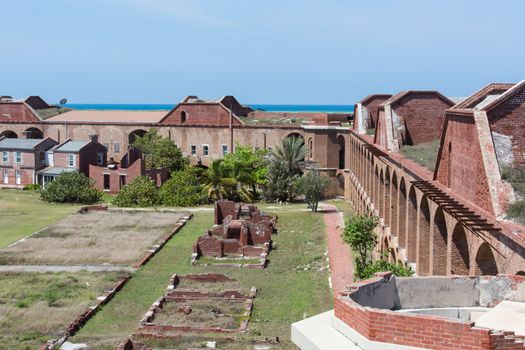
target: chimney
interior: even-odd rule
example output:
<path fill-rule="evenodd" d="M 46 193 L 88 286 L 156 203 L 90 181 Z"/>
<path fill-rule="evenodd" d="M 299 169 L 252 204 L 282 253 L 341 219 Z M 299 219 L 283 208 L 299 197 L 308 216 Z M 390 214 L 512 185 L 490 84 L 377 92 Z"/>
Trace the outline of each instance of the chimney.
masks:
<path fill-rule="evenodd" d="M 93 135 L 89 135 L 90 140 L 95 143 L 98 143 L 98 135 L 96 134 L 91 134 Z"/>

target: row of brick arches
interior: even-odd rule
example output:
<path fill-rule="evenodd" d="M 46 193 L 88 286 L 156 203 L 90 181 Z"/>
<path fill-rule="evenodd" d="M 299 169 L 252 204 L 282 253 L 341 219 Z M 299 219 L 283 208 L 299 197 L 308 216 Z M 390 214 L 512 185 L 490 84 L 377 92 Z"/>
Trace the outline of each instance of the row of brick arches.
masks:
<path fill-rule="evenodd" d="M 24 138 L 33 139 L 42 139 L 43 137 L 43 133 L 40 129 L 33 127 L 29 128 L 28 128 L 21 133 L 23 135 L 18 135 L 15 131 L 11 130 L 4 130 L 4 131 L 0 133 L 0 137 L 13 138 L 19 138 L 19 136 Z"/>
<path fill-rule="evenodd" d="M 359 213 L 376 215 L 380 217 L 381 223 L 378 233 L 381 237 L 379 248 L 380 252 L 388 256 L 391 261 L 415 266 L 418 275 L 495 275 L 499 273 L 521 273 L 524 265 L 512 266 L 506 257 L 509 250 L 522 248 L 502 246 L 501 239 L 497 237 L 497 232 L 481 232 L 474 230 L 451 213 L 452 211 L 435 198 L 438 194 L 431 198 L 427 191 L 417 186 L 419 179 L 379 150 L 353 134 L 349 137 L 350 167 L 350 185 L 349 198 Z M 511 251 L 513 257 L 517 251 Z"/>

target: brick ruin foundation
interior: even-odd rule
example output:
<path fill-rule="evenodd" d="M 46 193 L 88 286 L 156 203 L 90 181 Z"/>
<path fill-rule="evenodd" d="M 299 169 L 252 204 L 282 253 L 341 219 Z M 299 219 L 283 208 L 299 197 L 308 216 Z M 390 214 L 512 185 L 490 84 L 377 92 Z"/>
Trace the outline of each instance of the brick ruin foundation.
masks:
<path fill-rule="evenodd" d="M 243 203 L 238 203 L 226 201 L 216 201 L 215 206 L 214 227 L 198 238 L 193 247 L 192 262 L 195 262 L 201 256 L 217 258 L 217 263 L 223 266 L 231 266 L 261 268 L 265 268 L 267 257 L 271 248 L 271 239 L 275 229 L 275 225 L 277 218 L 264 214 L 255 206 Z M 221 264 L 221 258 L 239 259 L 239 264 Z M 243 259 L 249 259 L 251 258 L 260 258 L 260 264 L 243 264 Z"/>
<path fill-rule="evenodd" d="M 133 336 L 143 338 L 176 339 L 185 333 L 218 333 L 225 334 L 242 333 L 247 330 L 248 320 L 251 314 L 253 302 L 256 292 L 256 288 L 252 287 L 249 293 L 245 294 L 238 288 L 229 288 L 228 285 L 235 286 L 237 281 L 221 274 L 208 274 L 179 276 L 175 274 L 172 278 L 165 295 L 156 300 L 140 321 L 138 333 Z M 198 318 L 199 325 L 191 325 L 191 316 L 200 305 L 212 304 L 217 306 L 205 311 L 206 315 L 212 319 L 216 319 L 228 317 L 232 319 L 241 319 L 235 327 L 225 327 L 201 325 L 202 320 Z M 241 314 L 231 315 L 220 311 L 220 305 L 231 305 L 242 310 Z M 181 314 L 180 320 L 171 322 L 159 321 L 163 316 L 173 316 L 173 314 Z M 213 291 L 206 290 L 210 287 Z M 211 286 L 217 283 L 217 287 Z M 203 317 L 201 314 L 195 317 Z M 168 307 L 172 311 L 167 311 Z"/>

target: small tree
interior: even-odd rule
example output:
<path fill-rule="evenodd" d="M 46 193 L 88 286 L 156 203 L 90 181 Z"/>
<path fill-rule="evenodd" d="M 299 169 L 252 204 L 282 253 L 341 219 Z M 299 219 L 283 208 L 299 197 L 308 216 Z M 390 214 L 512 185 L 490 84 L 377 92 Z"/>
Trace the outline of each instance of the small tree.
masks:
<path fill-rule="evenodd" d="M 318 170 L 312 169 L 305 175 L 301 177 L 296 180 L 296 186 L 299 193 L 304 195 L 309 208 L 314 212 L 317 212 L 319 202 L 323 199 L 324 195 L 329 183 L 327 178 L 320 176 Z"/>
<path fill-rule="evenodd" d="M 160 189 L 160 196 L 163 204 L 170 206 L 194 206 L 204 202 L 206 197 L 202 193 L 202 186 L 199 181 L 196 172 L 194 168 L 187 168 L 185 169 L 171 174 L 171 178 L 162 185 Z"/>
<path fill-rule="evenodd" d="M 158 189 L 154 181 L 146 176 L 139 176 L 130 183 L 123 187 L 113 201 L 116 206 L 125 207 L 150 207 L 160 205 L 160 199 Z"/>
<path fill-rule="evenodd" d="M 184 157 L 181 150 L 170 140 L 160 135 L 157 130 L 151 129 L 143 136 L 136 136 L 136 138 L 132 145 L 144 155 L 145 163 L 148 168 L 157 168 L 166 167 L 170 172 L 177 171 L 184 169 L 189 163 L 188 159 Z"/>
<path fill-rule="evenodd" d="M 47 184 L 45 189 L 42 189 L 40 193 L 43 200 L 49 202 L 70 203 L 93 204 L 101 201 L 103 193 L 93 187 L 93 181 L 87 177 L 83 173 L 73 172 L 63 172 L 53 181 Z"/>
<path fill-rule="evenodd" d="M 346 221 L 342 237 L 345 242 L 349 244 L 357 256 L 355 257 L 356 267 L 356 275 L 361 276 L 367 267 L 372 261 L 372 252 L 377 243 L 377 237 L 374 230 L 378 223 L 378 217 L 371 217 L 364 215 L 353 215 Z"/>
<path fill-rule="evenodd" d="M 208 169 L 203 172 L 201 176 L 201 180 L 203 184 L 203 194 L 207 196 L 207 198 L 213 201 L 218 200 L 227 199 L 237 187 L 237 180 L 233 178 L 230 169 L 223 164 L 223 159 L 213 160 Z"/>

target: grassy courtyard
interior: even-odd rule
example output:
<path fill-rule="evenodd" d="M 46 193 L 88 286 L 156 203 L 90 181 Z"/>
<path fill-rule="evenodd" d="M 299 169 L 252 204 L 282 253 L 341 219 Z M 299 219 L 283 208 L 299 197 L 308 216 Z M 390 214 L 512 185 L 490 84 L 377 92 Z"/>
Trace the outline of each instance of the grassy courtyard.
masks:
<path fill-rule="evenodd" d="M 171 275 L 176 272 L 180 274 L 214 272 L 221 273 L 238 280 L 244 289 L 257 286 L 258 292 L 249 326 L 249 332 L 243 336 L 247 339 L 278 336 L 282 341 L 281 349 L 294 348 L 290 341 L 290 323 L 330 309 L 332 305 L 331 293 L 328 286 L 328 272 L 327 268 L 324 226 L 321 213 L 312 213 L 304 211 L 305 205 L 292 205 L 278 206 L 266 205 L 262 208 L 280 215 L 277 226 L 279 231 L 273 238 L 278 247 L 269 254 L 270 265 L 264 270 L 194 266 L 190 264 L 191 247 L 195 239 L 213 224 L 213 214 L 209 212 L 196 212 L 194 217 L 147 265 L 139 270 L 121 292 L 92 319 L 86 325 L 79 334 L 71 339 L 74 342 L 85 342 L 95 349 L 113 349 L 116 343 L 136 330 L 139 321 L 154 301 L 164 293 Z M 205 335 L 192 336 L 180 341 L 198 342 L 209 338 Z M 183 343 L 163 345 L 173 348 Z M 214 334 L 210 339 L 218 338 Z"/>
<path fill-rule="evenodd" d="M 79 205 L 59 204 L 54 204 L 41 201 L 40 196 L 38 192 L 14 190 L 0 190 L 0 248 L 5 247 L 31 234 L 40 229 L 61 219 L 78 210 Z"/>
<path fill-rule="evenodd" d="M 0 273 L 0 349 L 35 349 L 51 338 L 60 338 L 67 326 L 94 301 L 96 297 L 115 284 L 124 275 L 120 273 L 94 273 L 83 272 L 74 274 L 66 273 Z"/>
<path fill-rule="evenodd" d="M 112 212 L 96 211 L 83 214 L 74 214 L 49 226 L 27 239 L 8 248 L 0 249 L 0 263 L 14 265 L 38 265 L 42 264 L 57 265 L 101 264 L 128 265 L 139 262 L 142 257 L 146 255 L 148 249 L 163 237 L 169 234 L 183 213 L 145 212 Z"/>

